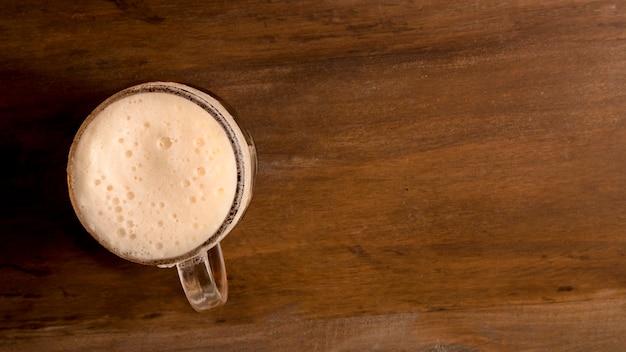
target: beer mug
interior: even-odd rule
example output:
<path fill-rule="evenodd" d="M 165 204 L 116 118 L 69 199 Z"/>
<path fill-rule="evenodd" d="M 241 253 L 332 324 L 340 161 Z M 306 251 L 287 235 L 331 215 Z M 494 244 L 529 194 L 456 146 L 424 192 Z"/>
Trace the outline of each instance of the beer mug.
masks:
<path fill-rule="evenodd" d="M 96 240 L 114 254 L 132 262 L 168 268 L 176 266 L 185 294 L 195 311 L 204 311 L 225 303 L 228 295 L 227 278 L 220 243 L 242 217 L 252 197 L 257 162 L 255 146 L 250 135 L 241 128 L 230 113 L 217 99 L 206 93 L 183 84 L 168 82 L 150 82 L 124 89 L 105 100 L 87 117 L 79 129 L 70 148 L 67 167 L 69 196 L 79 221 Z"/>

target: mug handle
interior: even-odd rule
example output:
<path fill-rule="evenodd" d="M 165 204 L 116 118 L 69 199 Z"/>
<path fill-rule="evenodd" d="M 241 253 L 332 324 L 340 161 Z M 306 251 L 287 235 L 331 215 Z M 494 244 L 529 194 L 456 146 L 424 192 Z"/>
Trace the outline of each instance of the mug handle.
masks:
<path fill-rule="evenodd" d="M 203 251 L 197 255 L 191 258 L 176 264 L 178 273 L 182 286 L 187 298 L 193 309 L 199 312 L 205 311 L 223 304 L 227 301 L 228 287 L 223 255 L 219 242 L 216 245 L 207 251 Z"/>

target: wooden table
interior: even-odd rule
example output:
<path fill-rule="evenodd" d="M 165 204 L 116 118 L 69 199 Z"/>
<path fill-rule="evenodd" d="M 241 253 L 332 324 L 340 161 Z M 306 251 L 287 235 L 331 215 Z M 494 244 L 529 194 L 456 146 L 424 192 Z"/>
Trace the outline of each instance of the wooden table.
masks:
<path fill-rule="evenodd" d="M 0 350 L 5 351 L 480 351 L 625 351 L 626 345 L 626 3 L 607 1 L 283 1 L 10 1 L 0 3 L 0 149 L 3 159 L 0 264 Z M 192 311 L 173 271 L 127 262 L 104 250 L 81 228 L 69 204 L 65 179 L 66 154 L 74 134 L 85 116 L 106 97 L 127 86 L 153 80 L 179 81 L 213 92 L 231 106 L 256 140 L 260 168 L 254 198 L 243 221 L 223 242 L 231 294 L 227 305 L 203 314 Z"/>

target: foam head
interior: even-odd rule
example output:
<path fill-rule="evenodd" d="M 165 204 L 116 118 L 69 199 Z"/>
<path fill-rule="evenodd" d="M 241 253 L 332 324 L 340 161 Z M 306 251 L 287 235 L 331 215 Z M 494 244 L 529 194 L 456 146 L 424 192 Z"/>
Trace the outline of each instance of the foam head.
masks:
<path fill-rule="evenodd" d="M 231 212 L 238 185 L 236 149 L 233 145 L 232 138 L 211 114 L 186 97 L 171 93 L 147 91 L 124 96 L 95 111 L 83 124 L 73 144 L 68 165 L 68 179 L 71 199 L 80 221 L 95 238 L 111 251 L 127 259 L 142 263 L 156 263 L 182 256 L 200 247 L 219 230 Z"/>

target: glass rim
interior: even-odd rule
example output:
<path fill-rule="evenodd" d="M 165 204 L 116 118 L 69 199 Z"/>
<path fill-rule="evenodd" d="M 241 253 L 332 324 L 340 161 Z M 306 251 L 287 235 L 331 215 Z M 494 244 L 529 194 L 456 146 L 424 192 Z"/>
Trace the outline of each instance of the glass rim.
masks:
<path fill-rule="evenodd" d="M 102 102 L 85 118 L 73 139 L 68 156 L 67 173 L 67 178 L 70 201 L 79 220 L 85 229 L 92 237 L 109 251 L 122 258 L 139 264 L 165 266 L 170 266 L 198 255 L 201 251 L 210 249 L 222 240 L 229 233 L 230 228 L 237 216 L 246 206 L 244 196 L 246 189 L 246 161 L 242 148 L 250 141 L 246 141 L 246 135 L 235 120 L 233 115 L 216 97 L 198 89 L 181 83 L 156 81 L 134 85 L 119 91 L 110 96 Z M 103 110 L 118 100 L 140 93 L 163 93 L 176 95 L 190 101 L 204 110 L 218 123 L 227 136 L 233 151 L 235 158 L 237 176 L 235 194 L 228 213 L 217 230 L 212 234 L 200 245 L 189 251 L 177 256 L 148 260 L 137 258 L 111 248 L 101 235 L 89 229 L 75 201 L 72 176 L 73 176 L 72 164 L 76 147 L 86 129 L 94 119 L 98 117 Z M 237 129 L 240 133 L 241 137 L 236 134 Z"/>

